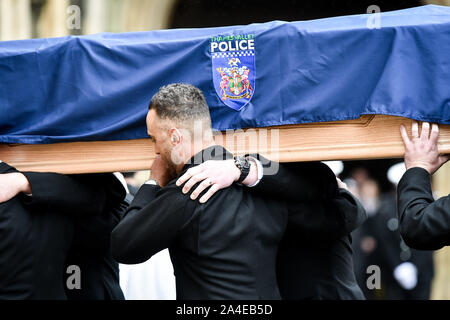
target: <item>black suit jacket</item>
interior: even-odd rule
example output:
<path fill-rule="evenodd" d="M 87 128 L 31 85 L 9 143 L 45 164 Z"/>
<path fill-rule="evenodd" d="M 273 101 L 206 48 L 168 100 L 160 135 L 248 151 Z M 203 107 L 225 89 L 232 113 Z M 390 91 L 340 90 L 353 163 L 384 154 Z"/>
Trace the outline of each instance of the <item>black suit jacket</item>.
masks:
<path fill-rule="evenodd" d="M 66 299 L 63 280 L 65 273 L 64 265 L 67 253 L 70 247 L 71 239 L 73 235 L 73 225 L 70 218 L 43 207 L 32 209 L 28 208 L 25 196 L 18 196 L 0 205 L 0 254 L 0 300 L 10 299 L 14 300 L 31 299 Z M 8 173 L 17 171 L 5 163 L 0 163 L 0 173 Z"/>
<path fill-rule="evenodd" d="M 435 201 L 432 194 L 430 176 L 428 172 L 422 168 L 415 167 L 407 170 L 398 185 L 397 192 L 398 208 L 398 212 L 400 223 L 400 232 L 405 242 L 409 247 L 424 250 L 436 250 L 441 248 L 450 244 L 450 196 L 442 197 Z"/>
<path fill-rule="evenodd" d="M 66 265 L 78 265 L 82 271 L 81 284 L 81 290 L 70 290 L 66 289 L 66 293 L 69 300 L 124 300 L 124 296 L 119 284 L 119 268 L 118 263 L 112 258 L 110 247 L 111 232 L 120 221 L 121 217 L 128 207 L 128 203 L 122 202 L 117 205 L 95 216 L 81 219 L 76 219 L 74 238 L 66 261 Z"/>
<path fill-rule="evenodd" d="M 119 270 L 118 263 L 112 258 L 110 250 L 110 237 L 112 230 L 118 223 L 127 206 L 123 200 L 125 196 L 125 190 L 119 181 L 111 174 L 96 174 L 64 175 L 53 173 L 41 173 L 25 172 L 24 174 L 30 183 L 33 195 L 28 200 L 28 206 L 35 208 L 45 208 L 70 218 L 73 225 L 73 234 L 65 262 L 65 268 L 71 265 L 79 265 L 81 272 L 81 289 L 75 289 L 69 290 L 65 284 L 66 295 L 69 300 L 123 300 L 124 296 L 119 284 Z"/>
<path fill-rule="evenodd" d="M 69 176 L 51 173 L 23 173 L 30 183 L 33 193 L 32 197 L 20 195 L 5 204 L 0 204 L 0 234 L 11 240 L 6 247 L 0 247 L 0 259 L 5 258 L 12 254 L 17 257 L 13 260 L 0 261 L 5 270 L 0 270 L 0 282 L 7 278 L 6 274 L 17 265 L 23 265 L 12 277 L 17 284 L 0 285 L 0 299 L 63 299 L 77 297 L 84 299 L 124 299 L 118 281 L 118 265 L 111 257 L 109 251 L 110 232 L 119 220 L 119 204 L 126 193 L 118 181 L 111 175 L 102 174 L 96 175 L 73 175 Z M 82 290 L 66 291 L 66 266 L 76 263 L 81 269 Z M 2 163 L 0 167 L 0 173 L 15 172 L 14 168 Z M 22 286 L 21 290 L 11 289 L 18 284 Z M 27 255 L 19 255 L 20 251 Z"/>
<path fill-rule="evenodd" d="M 280 164 L 280 168 L 275 175 L 265 175 L 255 190 L 267 196 L 274 195 L 287 199 L 289 204 L 289 217 L 287 229 L 280 244 L 277 260 L 277 275 L 279 287 L 283 299 L 364 299 L 364 295 L 358 285 L 354 273 L 350 233 L 363 223 L 366 218 L 366 213 L 359 201 L 349 192 L 343 189 L 338 189 L 335 175 L 325 164 L 317 162 L 310 163 L 298 163 Z M 259 157 L 265 169 L 270 162 L 266 159 Z"/>
<path fill-rule="evenodd" d="M 169 249 L 175 272 L 178 299 L 279 299 L 280 295 L 277 285 L 275 268 L 277 248 L 287 222 L 287 208 L 284 203 L 268 199 L 245 187 L 237 185 L 218 191 L 205 205 L 192 200 L 181 192 L 181 188 L 176 186 L 174 180 L 163 188 L 151 185 L 144 185 L 136 195 L 125 216 L 112 233 L 112 246 L 113 256 L 121 263 L 139 263 L 149 259 L 152 255 L 165 248 Z M 194 157 L 184 168 L 181 174 L 194 165 L 210 159 L 233 158 L 223 147 L 218 146 L 205 149 Z"/>

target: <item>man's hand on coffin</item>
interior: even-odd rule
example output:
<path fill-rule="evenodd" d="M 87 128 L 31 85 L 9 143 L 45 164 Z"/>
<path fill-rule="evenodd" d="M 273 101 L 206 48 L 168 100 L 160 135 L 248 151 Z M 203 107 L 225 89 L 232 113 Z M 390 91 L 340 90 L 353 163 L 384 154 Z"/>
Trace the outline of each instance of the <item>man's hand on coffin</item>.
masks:
<path fill-rule="evenodd" d="M 18 172 L 13 172 L 15 173 L 0 174 L 0 203 L 6 202 L 10 200 L 22 192 L 27 194 L 31 194 L 30 185 L 26 177 L 22 174 Z"/>
<path fill-rule="evenodd" d="M 412 127 L 412 138 L 410 139 L 405 128 L 402 124 L 400 129 L 402 138 L 405 146 L 405 154 L 404 158 L 406 169 L 414 167 L 419 167 L 423 168 L 432 174 L 440 168 L 443 164 L 449 160 L 449 155 L 440 155 L 437 144 L 439 133 L 439 129 L 437 124 L 432 124 L 430 133 L 430 124 L 426 122 L 422 124 L 422 129 L 419 136 L 419 126 L 418 122 L 413 122 Z"/>

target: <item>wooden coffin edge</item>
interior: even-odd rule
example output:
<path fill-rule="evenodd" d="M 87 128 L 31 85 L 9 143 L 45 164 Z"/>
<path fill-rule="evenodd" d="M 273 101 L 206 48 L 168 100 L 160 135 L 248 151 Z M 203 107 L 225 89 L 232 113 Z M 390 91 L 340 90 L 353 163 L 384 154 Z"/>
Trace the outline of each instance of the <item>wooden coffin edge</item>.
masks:
<path fill-rule="evenodd" d="M 338 160 L 350 160 L 396 158 L 403 157 L 404 149 L 399 130 L 400 124 L 405 124 L 409 132 L 412 120 L 400 117 L 380 115 L 364 115 L 360 119 L 332 122 L 314 123 L 222 132 L 216 133 L 216 141 L 235 154 L 259 153 L 279 162 Z M 149 170 L 154 158 L 154 145 L 148 138 L 137 140 L 82 142 L 62 143 L 43 145 L 0 145 L 0 159 L 22 171 L 57 172 L 69 174 L 82 173 Z M 450 125 L 440 125 L 439 150 L 443 153 L 450 153 Z"/>

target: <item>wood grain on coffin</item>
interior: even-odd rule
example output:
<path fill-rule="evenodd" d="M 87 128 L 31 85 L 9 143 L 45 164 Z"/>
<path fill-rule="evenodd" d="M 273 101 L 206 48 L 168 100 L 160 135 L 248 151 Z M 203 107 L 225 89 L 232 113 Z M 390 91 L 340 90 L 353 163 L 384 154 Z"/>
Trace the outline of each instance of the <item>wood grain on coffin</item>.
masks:
<path fill-rule="evenodd" d="M 53 172 L 68 173 L 87 173 L 121 171 L 136 171 L 150 168 L 154 157 L 154 150 L 152 142 L 148 139 L 141 139 L 139 140 L 117 141 L 85 142 L 62 143 L 43 145 L 0 145 L 0 160 L 8 163 L 23 171 Z"/>
<path fill-rule="evenodd" d="M 374 159 L 379 158 L 394 158 L 403 156 L 404 149 L 399 130 L 400 124 L 405 124 L 409 132 L 412 120 L 398 117 L 379 115 L 366 115 L 359 119 L 334 122 L 314 123 L 255 129 L 241 130 L 216 134 L 216 141 L 224 146 L 235 154 L 241 154 L 258 152 L 272 159 L 284 162 L 301 161 Z M 146 170 L 150 168 L 154 157 L 154 146 L 148 138 L 138 140 L 64 143 L 48 145 L 0 145 L 0 160 L 11 164 L 23 171 L 48 171 L 66 173 L 81 173 Z M 439 149 L 444 153 L 450 153 L 450 125 L 440 125 Z"/>

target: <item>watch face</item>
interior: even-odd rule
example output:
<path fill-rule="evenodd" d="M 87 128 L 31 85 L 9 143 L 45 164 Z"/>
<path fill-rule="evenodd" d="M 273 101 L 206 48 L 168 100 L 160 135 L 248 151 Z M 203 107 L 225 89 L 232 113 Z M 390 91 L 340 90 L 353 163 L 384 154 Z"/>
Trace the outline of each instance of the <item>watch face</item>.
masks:
<path fill-rule="evenodd" d="M 238 158 L 237 156 L 237 159 L 239 162 L 240 167 L 244 169 L 250 168 L 250 164 L 248 160 L 248 159 L 244 158 L 246 157 L 239 156 Z"/>
<path fill-rule="evenodd" d="M 250 161 L 249 163 L 248 159 L 244 158 L 244 166 L 246 169 L 250 169 Z"/>
<path fill-rule="evenodd" d="M 240 183 L 248 176 L 250 169 L 250 165 L 249 161 L 245 157 L 239 156 L 240 157 L 235 157 L 235 164 L 241 172 L 240 178 L 239 178 L 237 182 Z"/>
<path fill-rule="evenodd" d="M 241 157 L 235 157 L 235 165 L 240 169 L 242 169 L 243 166 L 243 162 Z"/>

